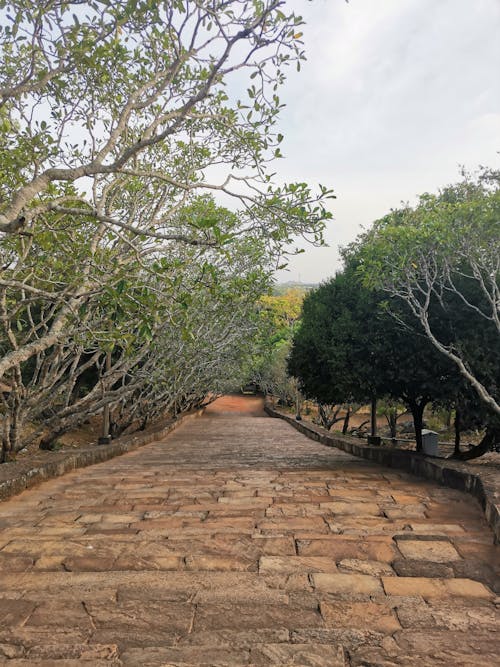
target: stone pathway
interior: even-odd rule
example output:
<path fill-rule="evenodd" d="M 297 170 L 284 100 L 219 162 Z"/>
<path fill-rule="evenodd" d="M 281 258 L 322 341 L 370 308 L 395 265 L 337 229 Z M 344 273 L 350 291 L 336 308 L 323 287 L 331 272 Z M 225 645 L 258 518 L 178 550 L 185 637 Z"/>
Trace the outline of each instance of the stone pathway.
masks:
<path fill-rule="evenodd" d="M 216 402 L 203 416 L 187 423 L 165 439 L 132 453 L 46 483 L 0 505 L 0 664 L 58 666 L 211 667 L 464 666 L 497 666 L 500 646 L 500 602 L 494 591 L 499 579 L 499 555 L 477 502 L 470 497 L 313 443 L 282 421 L 264 417 L 259 398 L 228 398 Z"/>

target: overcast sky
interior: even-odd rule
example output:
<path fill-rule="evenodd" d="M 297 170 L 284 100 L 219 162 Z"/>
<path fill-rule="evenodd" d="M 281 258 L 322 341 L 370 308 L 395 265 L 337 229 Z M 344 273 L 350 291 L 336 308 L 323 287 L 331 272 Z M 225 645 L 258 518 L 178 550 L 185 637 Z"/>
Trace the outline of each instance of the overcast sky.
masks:
<path fill-rule="evenodd" d="M 480 164 L 500 166 L 500 0 L 350 0 L 349 5 L 342 0 L 289 0 L 307 22 L 303 37 L 308 58 L 299 75 L 292 72 L 280 96 L 287 105 L 280 124 L 285 138 L 282 148 L 285 158 L 276 165 L 282 179 L 322 183 L 334 188 L 338 198 L 330 205 L 334 216 L 326 235 L 330 247 L 319 249 L 309 247 L 304 254 L 292 259 L 288 271 L 277 274 L 278 281 L 318 282 L 334 274 L 339 265 L 337 247 L 354 239 L 361 229 L 405 200 L 414 203 L 417 195 L 458 180 L 460 164 L 472 170 Z"/>

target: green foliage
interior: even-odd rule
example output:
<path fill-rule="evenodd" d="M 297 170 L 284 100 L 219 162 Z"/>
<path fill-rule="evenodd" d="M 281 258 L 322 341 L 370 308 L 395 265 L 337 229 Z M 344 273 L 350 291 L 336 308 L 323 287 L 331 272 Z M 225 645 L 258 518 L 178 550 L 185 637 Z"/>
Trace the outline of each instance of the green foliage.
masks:
<path fill-rule="evenodd" d="M 271 164 L 279 157 L 283 137 L 276 127 L 282 104 L 278 93 L 288 66 L 304 58 L 300 40 L 301 18 L 274 0 L 230 0 L 155 2 L 148 0 L 103 0 L 33 3 L 22 0 L 0 0 L 0 229 L 2 235 L 0 289 L 0 376 L 10 389 L 1 406 L 4 454 L 42 433 L 23 431 L 23 425 L 36 419 L 54 436 L 111 405 L 118 430 L 135 419 L 148 419 L 166 410 L 179 411 L 209 393 L 239 384 L 259 353 L 263 318 L 260 297 L 269 291 L 271 272 L 277 264 L 284 264 L 297 234 L 321 245 L 324 226 L 331 216 L 325 204 L 334 194 L 322 185 L 315 194 L 306 183 L 276 184 Z M 212 196 L 219 192 L 236 210 L 221 207 Z M 285 325 L 271 345 L 286 339 Z"/>
<path fill-rule="evenodd" d="M 137 243 L 132 245 L 116 237 L 110 241 L 107 230 L 73 221 L 78 233 L 68 232 L 64 246 L 52 242 L 60 220 L 56 215 L 49 231 L 41 224 L 28 242 L 21 236 L 10 237 L 3 250 L 17 259 L 10 268 L 6 264 L 0 283 L 3 299 L 3 337 L 4 359 L 20 350 L 40 345 L 36 354 L 18 360 L 4 375 L 12 391 L 3 400 L 6 451 L 19 448 L 48 429 L 58 435 L 90 415 L 99 413 L 107 402 L 115 406 L 115 422 L 157 416 L 175 405 L 176 410 L 208 394 L 241 384 L 246 361 L 253 353 L 259 315 L 257 307 L 258 298 L 269 289 L 266 249 L 259 242 L 237 234 L 229 247 L 172 245 L 162 251 L 140 255 Z M 179 211 L 179 220 L 211 219 L 223 235 L 239 231 L 238 218 L 206 197 Z M 78 306 L 66 312 L 64 333 L 55 345 L 43 346 L 47 331 L 68 307 L 68 299 Z M 38 421 L 40 429 L 22 434 L 20 424 Z M 111 369 L 105 367 L 106 353 L 111 352 Z"/>
<path fill-rule="evenodd" d="M 360 256 L 359 272 L 365 284 L 379 288 L 392 297 L 390 308 L 394 310 L 393 303 L 400 304 L 410 313 L 409 326 L 429 340 L 442 357 L 452 362 L 492 416 L 500 417 L 500 366 L 498 352 L 500 340 L 500 175 L 483 169 L 476 178 L 465 175 L 461 182 L 443 189 L 436 195 L 423 195 L 416 207 L 394 211 L 374 224 L 374 228 L 358 241 L 356 249 Z"/>
<path fill-rule="evenodd" d="M 277 93 L 288 65 L 305 57 L 299 42 L 294 36 L 302 19 L 272 0 L 252 4 L 243 0 L 159 3 L 126 0 L 35 4 L 12 0 L 0 4 L 0 94 L 0 232 L 13 233 L 28 229 L 50 209 L 68 210 L 70 202 L 65 199 L 65 184 L 75 184 L 78 197 L 71 207 L 73 212 L 119 226 L 127 218 L 126 211 L 139 200 L 150 208 L 149 224 L 138 225 L 134 219 L 128 227 L 173 233 L 169 224 L 171 213 L 188 204 L 191 193 L 217 188 L 245 204 L 243 214 L 254 231 L 271 240 L 276 252 L 297 233 L 309 233 L 320 244 L 323 225 L 330 215 L 321 202 L 333 194 L 322 186 L 316 196 L 305 183 L 274 186 L 268 164 L 280 157 L 279 146 L 284 138 L 275 128 L 282 104 Z M 235 71 L 247 72 L 252 85 L 235 100 L 226 92 L 226 79 Z M 208 219 L 190 227 L 191 239 L 203 242 L 208 229 L 212 242 L 227 243 Z M 218 185 L 207 180 L 214 164 L 228 171 Z M 92 197 L 86 181 L 89 177 L 93 182 Z"/>
<path fill-rule="evenodd" d="M 446 396 L 459 380 L 452 364 L 443 359 L 424 336 L 409 335 L 407 311 L 399 307 L 396 320 L 387 311 L 383 293 L 368 289 L 363 285 L 358 273 L 359 260 L 352 250 L 346 257 L 346 269 L 307 295 L 304 302 L 301 326 L 294 337 L 289 363 L 289 372 L 299 379 L 305 395 L 322 404 L 360 403 L 367 402 L 373 397 L 387 397 L 404 403 L 412 412 L 417 422 L 421 420 L 423 409 L 427 403 Z"/>
<path fill-rule="evenodd" d="M 256 383 L 264 392 L 277 395 L 285 402 L 290 401 L 294 398 L 297 390 L 296 383 L 287 375 L 287 361 L 290 349 L 291 339 L 299 324 L 302 302 L 305 294 L 304 290 L 297 288 L 289 288 L 283 292 L 270 294 L 263 296 L 259 301 L 259 331 L 256 352 L 250 362 L 247 372 L 247 376 L 249 380 Z"/>

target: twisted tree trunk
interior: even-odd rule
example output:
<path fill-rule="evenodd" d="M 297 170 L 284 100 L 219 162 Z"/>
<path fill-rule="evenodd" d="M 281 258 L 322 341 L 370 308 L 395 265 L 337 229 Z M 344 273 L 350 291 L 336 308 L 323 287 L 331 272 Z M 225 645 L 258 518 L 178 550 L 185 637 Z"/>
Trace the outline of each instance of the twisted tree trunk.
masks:
<path fill-rule="evenodd" d="M 500 447 L 500 428 L 499 424 L 494 426 L 488 426 L 484 436 L 479 444 L 466 451 L 459 452 L 455 452 L 451 458 L 463 461 L 470 460 L 481 456 L 495 447 Z"/>

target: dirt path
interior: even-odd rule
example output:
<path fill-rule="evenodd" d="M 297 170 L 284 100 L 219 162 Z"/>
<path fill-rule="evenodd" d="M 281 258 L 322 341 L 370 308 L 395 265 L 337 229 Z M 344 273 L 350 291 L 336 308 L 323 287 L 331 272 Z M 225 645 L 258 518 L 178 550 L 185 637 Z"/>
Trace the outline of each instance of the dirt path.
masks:
<path fill-rule="evenodd" d="M 470 497 L 313 443 L 283 422 L 263 416 L 260 398 L 227 397 L 211 405 L 203 417 L 188 422 L 165 439 L 119 458 L 66 475 L 1 504 L 0 523 L 0 664 L 36 666 L 117 665 L 142 667 L 256 667 L 419 666 L 496 666 L 500 647 L 499 600 L 492 591 L 498 578 L 492 567 L 500 558 L 478 504 Z"/>

